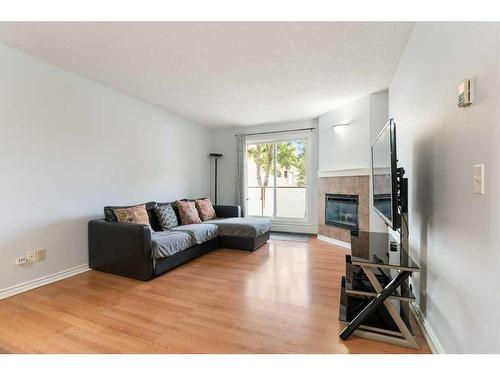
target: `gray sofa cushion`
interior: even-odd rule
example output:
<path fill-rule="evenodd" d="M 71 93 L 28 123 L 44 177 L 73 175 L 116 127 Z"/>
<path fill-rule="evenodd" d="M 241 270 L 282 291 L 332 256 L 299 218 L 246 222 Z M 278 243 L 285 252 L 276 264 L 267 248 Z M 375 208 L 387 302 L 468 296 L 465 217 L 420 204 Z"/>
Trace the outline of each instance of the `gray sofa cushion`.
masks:
<path fill-rule="evenodd" d="M 246 237 L 255 238 L 271 230 L 271 224 L 270 220 L 261 218 L 221 218 L 212 220 L 204 222 L 217 225 L 219 236 L 223 236 Z"/>
<path fill-rule="evenodd" d="M 170 232 L 181 232 L 189 234 L 191 236 L 191 240 L 196 244 L 200 244 L 218 236 L 218 229 L 217 225 L 211 224 L 202 223 L 200 224 L 191 224 L 179 226 L 171 229 Z"/>
<path fill-rule="evenodd" d="M 181 232 L 167 231 L 163 231 L 161 232 L 155 232 L 151 234 L 152 248 L 152 255 L 155 259 L 168 257 L 186 249 L 193 245 L 191 237 L 188 233 Z"/>

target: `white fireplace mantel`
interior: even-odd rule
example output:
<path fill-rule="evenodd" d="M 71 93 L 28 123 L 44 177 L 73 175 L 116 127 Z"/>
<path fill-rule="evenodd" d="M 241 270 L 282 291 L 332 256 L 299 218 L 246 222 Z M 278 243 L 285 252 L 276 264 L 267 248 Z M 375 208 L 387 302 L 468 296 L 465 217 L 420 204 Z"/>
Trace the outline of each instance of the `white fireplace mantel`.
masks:
<path fill-rule="evenodd" d="M 317 173 L 319 178 L 326 177 L 334 177 L 357 176 L 369 176 L 370 174 L 370 169 L 368 168 L 355 168 L 353 169 L 342 169 L 330 170 L 318 171 Z"/>

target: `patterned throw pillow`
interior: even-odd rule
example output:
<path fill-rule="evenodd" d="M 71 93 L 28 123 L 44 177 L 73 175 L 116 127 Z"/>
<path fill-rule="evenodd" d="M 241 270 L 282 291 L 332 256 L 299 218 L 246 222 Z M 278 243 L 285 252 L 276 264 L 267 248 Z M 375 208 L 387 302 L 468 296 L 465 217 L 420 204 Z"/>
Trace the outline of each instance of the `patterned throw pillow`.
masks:
<path fill-rule="evenodd" d="M 184 201 L 176 201 L 176 204 L 179 211 L 179 215 L 181 220 L 181 224 L 184 225 L 192 224 L 201 223 L 196 207 L 194 202 Z"/>
<path fill-rule="evenodd" d="M 149 218 L 147 213 L 145 204 L 141 204 L 143 205 L 139 205 L 126 208 L 114 208 L 113 211 L 117 218 L 118 222 L 125 222 L 130 223 L 143 224 L 147 225 L 151 228 L 149 221 Z"/>
<path fill-rule="evenodd" d="M 178 220 L 173 208 L 170 204 L 160 204 L 162 205 L 157 204 L 154 208 L 154 210 L 161 228 L 165 231 L 170 229 L 179 225 Z"/>
<path fill-rule="evenodd" d="M 195 200 L 195 205 L 198 211 L 200 218 L 204 221 L 214 219 L 216 218 L 216 214 L 214 209 L 212 203 L 209 198 L 204 198 L 206 199 Z"/>

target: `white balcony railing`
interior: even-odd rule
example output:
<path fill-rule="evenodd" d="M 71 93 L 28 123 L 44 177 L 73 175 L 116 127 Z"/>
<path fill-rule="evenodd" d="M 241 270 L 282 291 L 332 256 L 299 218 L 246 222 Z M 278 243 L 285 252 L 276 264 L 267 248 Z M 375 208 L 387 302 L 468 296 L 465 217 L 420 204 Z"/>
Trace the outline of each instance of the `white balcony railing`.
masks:
<path fill-rule="evenodd" d="M 249 216 L 262 216 L 269 217 L 292 218 L 306 218 L 306 203 L 307 187 L 297 186 L 270 186 L 266 187 L 252 186 L 247 187 L 247 208 Z M 276 187 L 276 203 L 274 200 L 274 190 Z"/>

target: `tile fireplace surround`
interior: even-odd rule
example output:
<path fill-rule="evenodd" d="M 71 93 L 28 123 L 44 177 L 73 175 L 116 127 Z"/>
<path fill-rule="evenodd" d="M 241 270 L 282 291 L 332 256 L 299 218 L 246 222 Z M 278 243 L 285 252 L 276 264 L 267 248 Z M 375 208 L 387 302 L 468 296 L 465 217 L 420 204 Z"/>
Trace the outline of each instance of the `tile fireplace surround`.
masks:
<path fill-rule="evenodd" d="M 359 230 L 369 230 L 369 175 L 349 175 L 347 176 L 320 177 L 319 188 L 319 221 L 318 234 L 332 239 L 346 243 L 350 243 L 350 230 L 325 224 L 325 194 L 341 194 L 358 195 L 359 199 L 358 212 L 358 220 Z"/>

